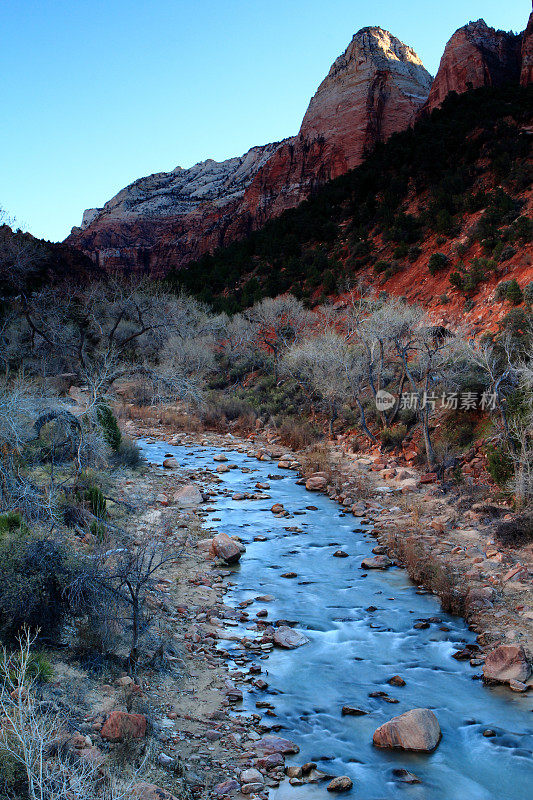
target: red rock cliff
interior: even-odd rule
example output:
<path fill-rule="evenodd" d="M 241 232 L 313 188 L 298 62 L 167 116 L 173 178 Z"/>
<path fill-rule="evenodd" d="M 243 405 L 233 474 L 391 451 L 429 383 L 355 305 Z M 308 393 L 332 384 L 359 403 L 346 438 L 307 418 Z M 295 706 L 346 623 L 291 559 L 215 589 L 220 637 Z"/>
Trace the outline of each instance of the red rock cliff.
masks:
<path fill-rule="evenodd" d="M 447 44 L 436 76 L 431 89 L 426 107 L 429 111 L 440 106 L 448 93 L 452 91 L 459 93 L 484 86 L 499 86 L 509 83 L 519 83 L 522 36 L 495 30 L 487 26 L 483 19 L 476 22 L 471 22 L 456 31 Z"/>
<path fill-rule="evenodd" d="M 335 62 L 311 101 L 297 136 L 281 142 L 253 148 L 244 156 L 219 163 L 209 160 L 186 170 L 180 168 L 140 179 L 120 192 L 102 208 L 86 210 L 81 228 L 74 228 L 67 242 L 83 250 L 102 266 L 110 268 L 147 269 L 155 273 L 164 273 L 242 235 L 305 198 L 313 188 L 359 164 L 368 150 L 394 132 L 408 127 L 427 98 L 431 84 L 431 77 L 414 51 L 387 32 L 378 27 L 363 29 L 355 34 L 346 51 Z"/>
<path fill-rule="evenodd" d="M 533 11 L 532 11 L 525 31 L 524 31 L 522 44 L 521 59 L 521 70 L 520 81 L 521 85 L 525 86 L 533 82 Z"/>

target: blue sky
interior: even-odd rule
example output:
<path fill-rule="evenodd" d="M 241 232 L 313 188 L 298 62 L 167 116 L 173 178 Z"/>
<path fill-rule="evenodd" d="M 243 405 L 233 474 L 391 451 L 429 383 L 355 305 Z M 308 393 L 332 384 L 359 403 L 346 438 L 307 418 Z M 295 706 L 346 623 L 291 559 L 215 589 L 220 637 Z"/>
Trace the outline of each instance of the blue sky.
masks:
<path fill-rule="evenodd" d="M 438 0 L 373 0 L 131 0 L 1 0 L 2 36 L 0 59 L 2 117 L 0 123 L 0 204 L 25 229 L 50 240 L 60 240 L 79 222 L 85 207 L 99 206 L 134 179 L 150 173 L 169 170 L 209 158 L 220 160 L 245 152 L 250 146 L 277 140 L 297 132 L 307 104 L 334 59 L 345 49 L 355 31 L 367 25 L 381 25 L 413 47 L 434 75 L 446 42 L 457 27 L 482 16 L 493 27 L 518 31 L 524 29 L 531 6 L 530 0 Z"/>

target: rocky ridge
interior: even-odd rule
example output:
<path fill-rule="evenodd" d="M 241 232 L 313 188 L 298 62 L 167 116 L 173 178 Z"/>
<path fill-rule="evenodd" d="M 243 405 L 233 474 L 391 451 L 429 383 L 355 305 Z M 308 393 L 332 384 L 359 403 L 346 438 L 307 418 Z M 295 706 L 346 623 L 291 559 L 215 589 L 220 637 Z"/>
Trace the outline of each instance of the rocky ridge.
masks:
<path fill-rule="evenodd" d="M 301 201 L 317 186 L 357 165 L 377 142 L 410 125 L 429 94 L 431 77 L 414 51 L 386 31 L 377 27 L 363 29 L 355 34 L 344 54 L 336 60 L 311 101 L 298 135 L 283 141 L 253 148 L 242 156 L 222 162 L 204 161 L 188 169 L 177 168 L 169 173 L 159 173 L 137 180 L 121 191 L 101 208 L 85 210 L 81 227 L 73 229 L 68 242 L 89 254 L 96 264 L 108 268 L 119 267 L 163 273 L 171 266 L 181 265 L 239 237 Z"/>
<path fill-rule="evenodd" d="M 246 154 L 219 163 L 209 159 L 184 170 L 180 166 L 168 173 L 159 173 L 136 180 L 100 208 L 86 209 L 81 226 L 73 228 L 67 242 L 90 256 L 95 264 L 108 270 L 117 268 L 160 275 L 244 236 L 280 213 L 299 204 L 319 186 L 359 165 L 378 142 L 385 141 L 393 133 L 407 129 L 418 117 L 440 106 L 449 92 L 463 93 L 472 88 L 530 83 L 533 77 L 533 13 L 523 35 L 492 29 L 481 19 L 458 29 L 447 44 L 434 82 L 415 52 L 379 26 L 363 28 L 354 35 L 345 52 L 337 58 L 311 100 L 298 134 L 282 141 L 251 148 Z"/>

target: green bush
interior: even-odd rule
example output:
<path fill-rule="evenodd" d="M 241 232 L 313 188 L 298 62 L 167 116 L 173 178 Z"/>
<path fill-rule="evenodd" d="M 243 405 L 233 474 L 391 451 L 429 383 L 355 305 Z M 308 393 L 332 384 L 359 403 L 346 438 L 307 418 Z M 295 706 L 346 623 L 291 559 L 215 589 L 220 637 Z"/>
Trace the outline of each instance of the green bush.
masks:
<path fill-rule="evenodd" d="M 98 408 L 97 415 L 98 421 L 101 426 L 105 441 L 115 453 L 119 448 L 122 436 L 117 420 L 111 409 L 107 406 L 101 406 Z"/>
<path fill-rule="evenodd" d="M 489 473 L 496 484 L 501 487 L 505 487 L 513 475 L 513 464 L 509 453 L 500 447 L 491 446 L 487 448 L 487 466 Z"/>
<path fill-rule="evenodd" d="M 506 299 L 513 305 L 519 305 L 523 300 L 523 294 L 521 289 L 516 279 L 512 279 L 506 293 Z"/>
<path fill-rule="evenodd" d="M 428 265 L 428 269 L 431 275 L 434 275 L 438 272 L 445 269 L 448 265 L 448 257 L 442 253 L 438 252 L 432 254 L 429 260 Z"/>
<path fill-rule="evenodd" d="M 380 274 L 385 272 L 391 267 L 390 262 L 389 262 L 385 260 L 378 260 L 374 265 L 374 271 L 376 274 Z"/>
<path fill-rule="evenodd" d="M 85 498 L 89 503 L 91 511 L 95 517 L 102 519 L 106 516 L 106 500 L 103 494 L 99 488 L 95 486 L 93 486 L 87 490 Z"/>
<path fill-rule="evenodd" d="M 20 513 L 16 512 L 8 512 L 8 513 L 0 515 L 0 535 L 19 529 L 23 526 L 23 522 Z"/>

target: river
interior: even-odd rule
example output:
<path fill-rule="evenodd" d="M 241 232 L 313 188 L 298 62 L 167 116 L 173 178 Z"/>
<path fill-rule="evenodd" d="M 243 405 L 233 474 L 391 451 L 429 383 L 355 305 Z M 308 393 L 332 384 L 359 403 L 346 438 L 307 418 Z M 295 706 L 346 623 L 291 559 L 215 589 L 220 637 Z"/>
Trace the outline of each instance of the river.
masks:
<path fill-rule="evenodd" d="M 322 494 L 310 493 L 296 483 L 294 473 L 234 450 L 225 454 L 237 468 L 223 474 L 206 521 L 208 527 L 241 537 L 248 550 L 232 573 L 225 601 L 230 606 L 263 595 L 273 595 L 273 602 L 255 602 L 247 608 L 251 621 L 230 629 L 252 637 L 256 611 L 266 607 L 269 619 L 298 620 L 298 627 L 311 642 L 293 651 L 275 649 L 261 665 L 269 690 L 245 690 L 243 710 L 256 712 L 256 701 L 268 701 L 273 705 L 277 718 L 265 716 L 264 723 L 282 725 L 280 734 L 298 743 L 301 752 L 292 762 L 315 761 L 324 773 L 350 776 L 355 784 L 351 795 L 367 800 L 524 800 L 533 793 L 533 722 L 531 698 L 502 688 L 486 688 L 478 678 L 480 668 L 452 658 L 452 653 L 476 639 L 460 618 L 443 613 L 435 596 L 420 591 L 400 568 L 365 573 L 359 565 L 376 543 L 368 527 Z M 444 736 L 436 750 L 428 755 L 376 749 L 372 744 L 373 730 L 390 718 L 416 707 L 432 708 L 438 719 Z M 166 453 L 172 453 L 184 469 L 214 468 L 213 456 L 221 451 L 208 447 L 186 447 L 140 441 L 141 449 L 150 462 L 160 465 Z M 328 796 L 324 784 L 294 787 L 285 782 L 270 794 L 271 800 L 312 800 Z M 233 492 L 253 492 L 257 481 L 269 483 L 271 500 L 232 501 Z M 404 767 L 422 779 L 420 784 L 408 785 L 396 782 L 393 771 Z M 341 716 L 341 707 L 347 703 L 370 712 L 363 716 Z M 278 519 L 269 511 L 273 503 L 282 503 L 292 517 Z M 237 658 L 244 655 L 231 640 L 220 644 Z M 400 702 L 392 704 L 369 694 L 381 690 Z M 390 686 L 387 680 L 398 673 L 406 682 L 404 687 Z M 418 620 L 439 619 L 421 630 L 413 627 Z M 332 557 L 339 548 L 348 553 L 348 558 Z M 291 571 L 298 573 L 292 580 L 280 576 Z M 489 738 L 482 735 L 489 728 L 497 734 Z M 253 541 L 256 536 L 266 537 L 266 541 Z"/>

